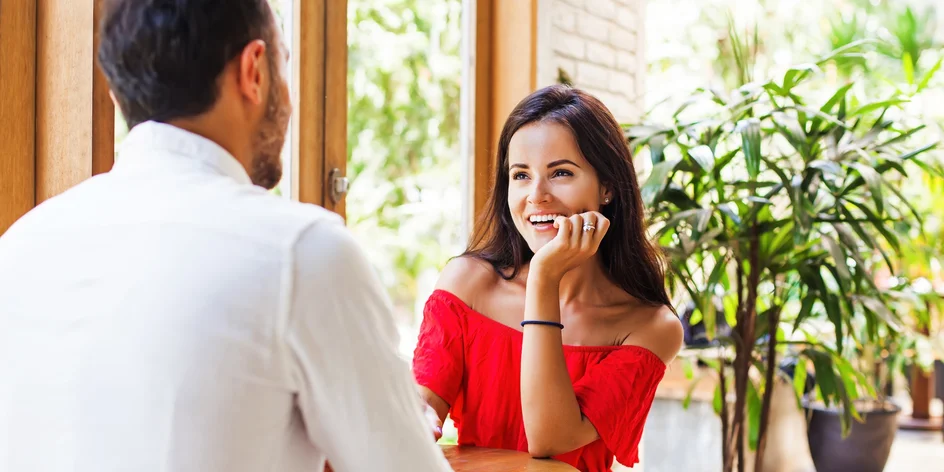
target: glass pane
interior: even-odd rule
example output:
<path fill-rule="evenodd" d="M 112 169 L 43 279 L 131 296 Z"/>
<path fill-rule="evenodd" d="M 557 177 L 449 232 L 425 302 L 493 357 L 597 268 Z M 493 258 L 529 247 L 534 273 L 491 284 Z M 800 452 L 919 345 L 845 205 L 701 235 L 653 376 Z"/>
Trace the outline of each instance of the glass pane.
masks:
<path fill-rule="evenodd" d="M 401 355 L 410 358 L 417 338 L 422 308 L 448 258 L 460 254 L 465 238 L 462 221 L 464 193 L 461 176 L 464 167 L 460 142 L 460 90 L 463 76 L 460 49 L 462 41 L 462 0 L 349 0 L 348 23 L 348 172 L 352 184 L 346 202 L 347 222 L 378 271 L 392 300 L 401 337 Z"/>
<path fill-rule="evenodd" d="M 294 10 L 293 6 L 294 0 L 268 0 L 274 11 L 282 29 L 284 41 L 285 45 L 289 48 L 289 53 L 294 57 L 293 44 L 292 38 L 293 14 Z M 291 187 L 293 170 L 292 165 L 291 143 L 292 141 L 291 123 L 292 118 L 290 121 L 282 152 L 282 180 L 271 192 L 290 198 L 292 193 Z M 292 76 L 292 66 L 290 60 L 285 71 L 285 79 L 290 79 Z M 296 96 L 295 91 L 291 90 L 291 96 Z"/>

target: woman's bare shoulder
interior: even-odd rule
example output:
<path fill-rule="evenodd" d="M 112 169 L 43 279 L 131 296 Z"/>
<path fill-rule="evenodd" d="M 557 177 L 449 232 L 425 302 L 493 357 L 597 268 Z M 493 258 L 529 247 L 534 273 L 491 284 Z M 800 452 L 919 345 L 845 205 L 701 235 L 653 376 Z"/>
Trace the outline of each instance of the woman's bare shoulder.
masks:
<path fill-rule="evenodd" d="M 442 271 L 435 288 L 452 293 L 470 307 L 478 306 L 475 298 L 491 291 L 502 281 L 501 277 L 489 262 L 472 256 L 460 256 L 449 261 Z"/>
<path fill-rule="evenodd" d="M 684 338 L 683 327 L 677 315 L 667 306 L 647 307 L 642 314 L 637 312 L 636 316 L 644 315 L 645 321 L 625 340 L 624 344 L 635 345 L 646 348 L 654 353 L 667 364 L 673 360 L 683 347 Z"/>

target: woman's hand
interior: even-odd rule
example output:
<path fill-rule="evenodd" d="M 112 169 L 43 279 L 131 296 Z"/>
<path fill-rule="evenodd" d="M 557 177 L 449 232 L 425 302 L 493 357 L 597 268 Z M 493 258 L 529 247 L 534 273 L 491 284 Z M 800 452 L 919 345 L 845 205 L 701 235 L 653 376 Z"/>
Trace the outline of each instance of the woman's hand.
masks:
<path fill-rule="evenodd" d="M 442 422 L 440 419 L 439 415 L 433 407 L 425 403 L 424 413 L 425 417 L 433 432 L 434 440 L 438 441 L 442 436 Z"/>
<path fill-rule="evenodd" d="M 573 215 L 569 217 L 558 217 L 553 224 L 558 230 L 557 235 L 549 242 L 537 251 L 531 261 L 531 271 L 556 278 L 561 278 L 567 272 L 577 267 L 596 253 L 602 240 L 608 229 L 611 222 L 599 212 L 591 211 Z"/>

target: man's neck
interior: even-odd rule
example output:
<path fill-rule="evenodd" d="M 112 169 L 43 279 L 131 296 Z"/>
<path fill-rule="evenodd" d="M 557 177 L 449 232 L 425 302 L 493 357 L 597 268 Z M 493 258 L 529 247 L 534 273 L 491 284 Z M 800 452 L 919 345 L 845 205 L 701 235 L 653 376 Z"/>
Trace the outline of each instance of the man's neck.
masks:
<path fill-rule="evenodd" d="M 251 133 L 244 133 L 234 132 L 232 128 L 216 122 L 212 122 L 205 116 L 194 118 L 183 118 L 167 121 L 168 124 L 203 137 L 216 143 L 232 155 L 249 174 L 252 157 L 250 138 Z"/>

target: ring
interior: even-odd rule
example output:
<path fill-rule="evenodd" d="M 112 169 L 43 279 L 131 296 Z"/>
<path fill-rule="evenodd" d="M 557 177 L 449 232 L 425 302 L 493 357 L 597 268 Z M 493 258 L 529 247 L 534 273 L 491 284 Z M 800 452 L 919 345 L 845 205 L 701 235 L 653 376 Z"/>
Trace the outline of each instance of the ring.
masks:
<path fill-rule="evenodd" d="M 593 224 L 587 223 L 583 225 L 583 230 L 584 232 L 588 232 L 594 230 L 595 228 L 595 226 Z"/>

